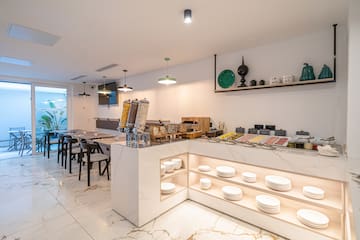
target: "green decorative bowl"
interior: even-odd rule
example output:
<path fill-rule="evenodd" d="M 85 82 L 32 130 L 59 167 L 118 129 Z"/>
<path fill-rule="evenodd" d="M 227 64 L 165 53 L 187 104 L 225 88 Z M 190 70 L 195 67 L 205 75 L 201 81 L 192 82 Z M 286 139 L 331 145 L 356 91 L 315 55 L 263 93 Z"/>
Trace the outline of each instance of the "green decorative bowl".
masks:
<path fill-rule="evenodd" d="M 226 69 L 221 72 L 218 77 L 218 85 L 223 88 L 228 88 L 232 86 L 234 84 L 235 80 L 235 75 L 233 71 L 228 69 Z"/>

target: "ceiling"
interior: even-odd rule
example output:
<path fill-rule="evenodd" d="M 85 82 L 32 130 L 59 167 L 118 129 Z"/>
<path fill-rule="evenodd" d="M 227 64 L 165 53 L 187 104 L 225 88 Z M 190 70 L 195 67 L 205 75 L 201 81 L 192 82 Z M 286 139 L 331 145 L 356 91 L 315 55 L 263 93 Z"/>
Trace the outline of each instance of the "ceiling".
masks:
<path fill-rule="evenodd" d="M 241 49 L 324 29 L 334 23 L 345 23 L 347 16 L 347 0 L 228 0 L 220 1 L 198 0 L 189 1 L 185 0 L 90 0 L 0 0 L 0 56 L 9 56 L 32 61 L 33 65 L 29 67 L 0 63 L 0 75 L 46 80 L 74 82 L 93 81 L 104 75 L 110 78 L 121 78 L 124 67 L 129 70 L 129 76 L 165 67 L 164 57 L 171 57 L 170 65 L 182 64 L 211 56 L 215 53 L 219 54 Z M 47 46 L 10 38 L 7 34 L 10 24 L 18 24 L 59 36 L 60 40 L 53 46 Z M 186 7 L 193 10 L 193 23 L 189 25 L 183 24 L 183 11 Z M 119 66 L 99 73 L 94 70 L 113 63 L 119 64 Z M 89 77 L 73 81 L 69 80 L 83 73 Z"/>

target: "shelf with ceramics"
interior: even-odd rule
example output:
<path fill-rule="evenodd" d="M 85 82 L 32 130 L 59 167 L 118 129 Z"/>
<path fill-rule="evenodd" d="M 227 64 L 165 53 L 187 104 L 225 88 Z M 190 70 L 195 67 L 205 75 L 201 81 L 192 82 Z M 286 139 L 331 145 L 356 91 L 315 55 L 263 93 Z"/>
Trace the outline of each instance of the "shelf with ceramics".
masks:
<path fill-rule="evenodd" d="M 187 185 L 188 165 L 188 154 L 184 153 L 170 157 L 164 158 L 160 160 L 160 174 L 161 178 L 160 187 L 160 191 L 161 201 L 162 201 L 170 197 L 175 195 L 180 192 L 187 189 L 188 183 Z"/>
<path fill-rule="evenodd" d="M 330 239 L 342 239 L 344 226 L 344 183 L 337 181 L 301 175 L 283 171 L 260 167 L 192 154 L 189 154 L 189 188 L 227 202 L 234 205 L 244 207 L 253 211 L 266 215 L 311 231 L 324 236 Z M 329 220 L 328 225 L 315 226 L 309 227 L 299 220 L 296 212 L 301 209 L 305 209 L 316 210 L 315 214 L 325 214 L 324 218 Z M 280 212 L 275 214 L 270 214 L 262 212 L 257 205 L 256 196 L 265 195 L 278 199 L 281 203 Z M 292 181 L 287 188 L 276 190 L 269 188 L 268 176 L 275 178 L 275 181 L 286 179 Z M 235 201 L 231 198 L 229 199 L 223 189 L 226 186 L 230 186 L 235 187 L 234 191 L 242 191 L 242 194 L 235 196 Z M 316 186 L 315 192 L 315 196 L 308 197 L 303 195 L 303 186 Z M 316 190 L 324 190 L 319 194 Z M 278 180 L 275 176 L 279 176 Z"/>

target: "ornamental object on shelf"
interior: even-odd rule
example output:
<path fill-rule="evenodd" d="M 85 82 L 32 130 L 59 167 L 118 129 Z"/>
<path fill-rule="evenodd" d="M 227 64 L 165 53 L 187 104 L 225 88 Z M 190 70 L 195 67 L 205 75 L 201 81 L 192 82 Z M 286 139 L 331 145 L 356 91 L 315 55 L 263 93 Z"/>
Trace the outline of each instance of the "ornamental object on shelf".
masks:
<path fill-rule="evenodd" d="M 331 69 L 325 64 L 324 64 L 320 73 L 318 77 L 318 79 L 323 79 L 332 78 L 333 76 Z"/>
<path fill-rule="evenodd" d="M 303 67 L 301 76 L 300 81 L 313 80 L 315 80 L 315 76 L 314 71 L 312 66 L 307 63 L 304 63 L 304 67 Z"/>
<path fill-rule="evenodd" d="M 244 58 L 242 55 L 242 63 L 238 68 L 238 73 L 241 77 L 241 81 L 240 79 L 241 84 L 237 87 L 246 87 L 247 85 L 245 84 L 246 80 L 245 81 L 245 76 L 248 74 L 249 70 L 248 65 L 247 67 L 244 63 Z"/>

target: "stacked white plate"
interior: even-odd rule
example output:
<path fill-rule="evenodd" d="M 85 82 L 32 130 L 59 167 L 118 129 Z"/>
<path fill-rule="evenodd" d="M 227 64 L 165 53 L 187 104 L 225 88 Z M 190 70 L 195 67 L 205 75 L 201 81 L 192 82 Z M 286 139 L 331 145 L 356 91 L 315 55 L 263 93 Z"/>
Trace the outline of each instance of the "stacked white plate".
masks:
<path fill-rule="evenodd" d="M 218 166 L 217 168 L 216 166 L 217 175 L 220 177 L 228 178 L 233 177 L 235 176 L 236 172 L 235 168 L 227 166 Z"/>
<path fill-rule="evenodd" d="M 223 197 L 228 200 L 233 201 L 238 201 L 242 199 L 243 195 L 242 190 L 240 188 L 232 186 L 224 186 L 222 189 Z"/>
<path fill-rule="evenodd" d="M 274 190 L 279 191 L 290 191 L 292 187 L 290 179 L 284 177 L 272 175 L 269 175 L 265 177 L 265 182 L 266 186 Z"/>
<path fill-rule="evenodd" d="M 161 193 L 164 194 L 170 194 L 174 192 L 176 188 L 176 185 L 172 183 L 166 182 L 162 183 L 161 184 Z"/>
<path fill-rule="evenodd" d="M 322 229 L 327 228 L 330 220 L 329 219 L 326 215 L 317 211 L 308 209 L 301 209 L 297 211 L 297 217 L 300 222 L 309 227 L 320 229 Z"/>
<path fill-rule="evenodd" d="M 251 183 L 255 183 L 256 181 L 256 177 L 258 176 L 254 173 L 250 172 L 243 172 L 242 175 L 242 179 L 246 182 Z"/>
<path fill-rule="evenodd" d="M 162 164 L 161 163 L 160 170 L 161 176 L 164 176 L 166 171 L 166 169 L 164 165 Z"/>
<path fill-rule="evenodd" d="M 303 195 L 310 198 L 319 200 L 324 199 L 325 195 L 325 191 L 322 189 L 317 187 L 311 186 L 304 186 L 303 189 Z"/>
<path fill-rule="evenodd" d="M 175 168 L 174 166 L 175 170 L 176 170 L 180 169 L 182 166 L 182 159 L 180 158 L 173 158 L 172 160 L 171 158 L 171 163 L 172 161 L 175 165 Z"/>
<path fill-rule="evenodd" d="M 204 190 L 207 190 L 211 188 L 212 181 L 208 178 L 201 178 L 200 181 L 200 188 Z"/>
<path fill-rule="evenodd" d="M 166 173 L 169 173 L 174 172 L 175 168 L 175 163 L 171 161 L 165 161 L 166 162 L 163 162 L 164 167 L 165 165 L 165 169 Z"/>
<path fill-rule="evenodd" d="M 202 172 L 207 172 L 211 171 L 211 167 L 207 165 L 199 165 L 198 168 L 199 171 Z"/>
<path fill-rule="evenodd" d="M 257 196 L 256 197 L 256 204 L 258 209 L 266 213 L 273 214 L 281 213 L 280 212 L 280 202 L 277 198 L 267 195 L 259 195 Z"/>

